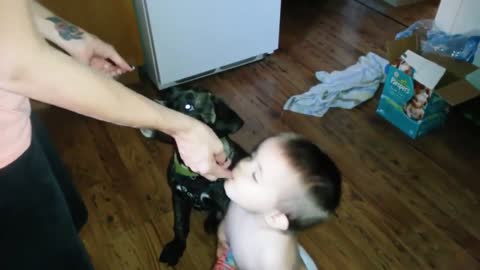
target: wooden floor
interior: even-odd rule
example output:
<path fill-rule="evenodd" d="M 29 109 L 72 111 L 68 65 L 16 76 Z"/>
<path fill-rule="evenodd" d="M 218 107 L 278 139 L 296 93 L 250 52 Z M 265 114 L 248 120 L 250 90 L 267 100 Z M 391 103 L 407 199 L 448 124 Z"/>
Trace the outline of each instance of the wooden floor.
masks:
<path fill-rule="evenodd" d="M 198 84 L 211 89 L 226 100 L 244 118 L 246 125 L 233 138 L 248 150 L 263 137 L 282 131 L 293 131 L 303 134 L 317 143 L 336 160 L 344 175 L 344 196 L 337 216 L 328 223 L 301 234 L 301 242 L 317 262 L 319 269 L 480 269 L 480 152 L 479 133 L 457 113 L 452 112 L 446 127 L 415 141 L 411 140 L 375 114 L 378 97 L 352 110 L 333 109 L 320 119 L 282 111 L 282 106 L 289 96 L 303 92 L 316 83 L 314 72 L 320 70 L 332 71 L 353 64 L 360 56 L 372 51 L 384 56 L 384 43 L 415 20 L 434 17 L 436 4 L 428 2 L 419 6 L 393 9 L 373 0 L 294 0 L 284 2 L 282 24 L 281 49 L 264 61 L 201 80 Z M 82 235 L 97 270 L 144 269 L 169 269 L 157 261 L 160 250 L 172 237 L 172 216 L 169 190 L 165 178 L 166 165 L 171 153 L 171 146 L 145 140 L 136 130 L 102 123 L 57 109 L 48 109 L 43 116 L 89 208 L 90 220 Z M 195 212 L 186 253 L 176 269 L 210 269 L 215 255 L 215 237 L 202 232 L 203 215 Z M 136 88 L 148 93 L 146 84 Z"/>

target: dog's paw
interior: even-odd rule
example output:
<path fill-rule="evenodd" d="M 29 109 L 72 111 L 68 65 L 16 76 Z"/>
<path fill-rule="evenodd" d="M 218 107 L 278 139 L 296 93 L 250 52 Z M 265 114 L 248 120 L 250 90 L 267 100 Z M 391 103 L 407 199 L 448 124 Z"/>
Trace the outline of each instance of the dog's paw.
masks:
<path fill-rule="evenodd" d="M 186 243 L 185 242 L 173 240 L 165 246 L 159 258 L 160 262 L 166 263 L 170 266 L 175 266 L 178 262 L 184 251 L 186 247 Z"/>

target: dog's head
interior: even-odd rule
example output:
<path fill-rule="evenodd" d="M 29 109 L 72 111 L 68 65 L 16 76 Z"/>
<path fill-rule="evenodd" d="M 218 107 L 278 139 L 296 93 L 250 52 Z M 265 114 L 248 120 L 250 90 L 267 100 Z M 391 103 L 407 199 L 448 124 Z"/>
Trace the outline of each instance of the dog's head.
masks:
<path fill-rule="evenodd" d="M 159 97 L 159 101 L 167 107 L 190 116 L 208 125 L 219 137 L 223 137 L 238 131 L 244 124 L 243 120 L 219 98 L 215 96 L 207 90 L 196 88 L 173 87 L 166 90 L 160 91 Z"/>

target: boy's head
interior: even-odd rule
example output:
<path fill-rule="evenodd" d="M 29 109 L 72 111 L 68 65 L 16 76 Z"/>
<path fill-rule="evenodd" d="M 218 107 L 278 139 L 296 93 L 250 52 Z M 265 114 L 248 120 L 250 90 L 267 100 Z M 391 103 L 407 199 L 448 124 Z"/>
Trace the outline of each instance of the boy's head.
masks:
<path fill-rule="evenodd" d="M 312 225 L 317 224 L 324 220 L 336 209 L 339 204 L 341 192 L 341 177 L 339 171 L 331 159 L 314 144 L 304 138 L 294 134 L 284 134 L 266 139 L 262 142 L 250 158 L 242 160 L 233 170 L 233 179 L 226 181 L 225 190 L 230 199 L 246 210 L 265 215 L 265 219 L 269 225 L 277 229 L 288 230 L 299 230 Z"/>

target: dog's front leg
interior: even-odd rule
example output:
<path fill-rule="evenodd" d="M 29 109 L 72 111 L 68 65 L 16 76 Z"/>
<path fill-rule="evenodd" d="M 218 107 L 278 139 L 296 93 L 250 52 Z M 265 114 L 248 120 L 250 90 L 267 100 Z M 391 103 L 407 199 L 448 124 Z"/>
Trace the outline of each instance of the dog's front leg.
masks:
<path fill-rule="evenodd" d="M 184 251 L 186 247 L 187 235 L 188 237 L 190 222 L 190 217 L 192 206 L 192 204 L 184 199 L 174 192 L 172 196 L 173 200 L 174 216 L 174 239 L 165 246 L 160 256 L 160 261 L 166 263 L 171 266 L 173 266 L 177 264 Z"/>

